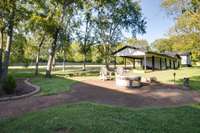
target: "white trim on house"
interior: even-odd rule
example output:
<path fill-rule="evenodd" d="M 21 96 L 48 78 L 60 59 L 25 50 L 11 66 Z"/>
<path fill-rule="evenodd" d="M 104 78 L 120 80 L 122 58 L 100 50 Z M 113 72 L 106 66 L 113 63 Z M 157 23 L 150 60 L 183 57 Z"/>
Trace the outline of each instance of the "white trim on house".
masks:
<path fill-rule="evenodd" d="M 133 62 L 133 66 L 135 66 L 135 59 L 140 60 L 141 67 L 146 70 L 146 69 L 150 69 L 155 70 L 155 69 L 159 70 L 168 69 L 176 69 L 180 67 L 180 56 L 175 54 L 176 55 L 172 55 L 162 54 L 158 53 L 149 51 L 141 50 L 137 48 L 129 46 L 125 46 L 114 53 L 114 56 L 117 57 L 130 58 L 134 59 Z M 126 60 L 125 61 L 126 63 Z"/>

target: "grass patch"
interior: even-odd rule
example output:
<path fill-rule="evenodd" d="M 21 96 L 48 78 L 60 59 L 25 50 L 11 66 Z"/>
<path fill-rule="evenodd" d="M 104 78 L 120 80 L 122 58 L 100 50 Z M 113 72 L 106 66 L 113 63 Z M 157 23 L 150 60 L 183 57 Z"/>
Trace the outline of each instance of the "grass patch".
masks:
<path fill-rule="evenodd" d="M 136 109 L 136 110 L 125 108 L 114 107 L 102 105 L 93 104 L 89 103 L 81 103 L 79 104 L 73 104 L 50 108 L 39 112 L 29 113 L 21 117 L 15 118 L 14 119 L 0 120 L 0 128 L 2 133 L 27 133 L 25 132 L 34 133 L 53 133 L 59 131 L 67 131 L 71 133 L 135 133 L 170 133 L 189 133 L 187 132 L 196 133 L 200 133 L 200 120 L 199 122 L 200 114 L 200 105 L 187 106 L 174 108 L 152 109 Z"/>
<path fill-rule="evenodd" d="M 174 83 L 173 79 L 173 73 L 176 72 L 176 83 L 179 84 L 183 84 L 183 78 L 185 77 L 189 77 L 190 79 L 190 85 L 193 90 L 200 90 L 200 67 L 198 66 L 194 66 L 196 67 L 187 67 L 181 68 L 177 70 L 168 70 L 156 71 L 148 73 L 136 73 L 132 72 L 129 74 L 134 75 L 139 75 L 143 77 L 157 77 L 158 81 L 165 83 L 173 84 Z M 66 80 L 65 77 L 70 77 L 74 78 L 75 77 L 79 77 L 84 78 L 92 76 L 95 77 L 99 76 L 99 68 L 95 67 L 96 68 L 92 67 L 90 68 L 88 65 L 87 70 L 88 71 L 82 71 L 81 68 L 75 67 L 69 68 L 64 72 L 60 69 L 57 70 L 52 72 L 53 76 L 54 75 L 53 79 L 45 80 L 44 78 L 40 79 L 42 78 L 37 79 L 37 78 L 32 81 L 41 86 L 43 88 L 48 88 L 44 90 L 50 90 L 50 88 L 55 87 L 59 88 L 64 85 L 61 83 L 64 82 L 68 84 L 68 83 L 72 84 L 71 83 L 67 78 Z M 15 69 L 13 68 L 9 70 L 9 72 L 14 74 L 15 77 L 20 78 L 33 78 L 34 76 L 34 69 L 32 68 L 26 68 Z M 41 69 L 40 71 L 43 76 L 45 73 L 45 69 Z M 57 79 L 56 76 L 62 77 L 65 79 Z M 48 83 L 52 85 L 51 86 L 47 85 Z M 56 91 L 54 93 L 52 89 L 52 93 L 53 95 Z M 43 83 L 42 83 L 44 80 L 44 86 Z M 54 82 L 54 80 L 55 77 L 55 80 Z M 40 80 L 42 81 L 37 81 Z"/>
<path fill-rule="evenodd" d="M 62 77 L 57 77 L 53 76 L 53 77 L 49 79 L 42 77 L 33 78 L 32 80 L 31 80 L 33 84 L 40 86 L 41 90 L 40 95 L 49 95 L 65 92 L 70 91 L 71 87 L 71 85 L 75 83 L 77 81 L 69 79 Z"/>
<path fill-rule="evenodd" d="M 30 70 L 25 69 L 21 69 L 19 70 L 11 70 L 10 73 L 15 76 L 13 77 L 20 78 L 30 78 L 32 83 L 36 85 L 40 86 L 41 90 L 39 94 L 40 95 L 51 95 L 60 93 L 70 91 L 71 87 L 71 85 L 77 82 L 77 81 L 70 79 L 66 77 L 64 76 L 66 75 L 56 75 L 56 74 L 51 77 L 53 78 L 45 78 L 44 73 L 39 74 L 41 75 L 36 76 L 34 75 L 34 71 L 30 69 Z"/>
<path fill-rule="evenodd" d="M 175 71 L 176 75 L 176 84 L 182 85 L 183 83 L 183 78 L 185 77 L 189 77 L 190 79 L 190 85 L 192 89 L 196 90 L 200 90 L 200 67 L 196 66 L 197 67 L 186 67 L 175 70 L 167 70 L 157 71 L 146 73 L 137 73 L 137 75 L 139 75 L 143 77 L 156 77 L 158 80 L 159 81 L 163 83 L 174 84 L 174 79 L 173 74 Z"/>

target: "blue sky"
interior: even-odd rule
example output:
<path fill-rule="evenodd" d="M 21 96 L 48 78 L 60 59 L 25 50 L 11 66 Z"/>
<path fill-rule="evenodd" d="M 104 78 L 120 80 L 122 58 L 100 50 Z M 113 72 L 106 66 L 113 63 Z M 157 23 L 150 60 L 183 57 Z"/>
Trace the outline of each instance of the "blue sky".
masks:
<path fill-rule="evenodd" d="M 166 11 L 162 8 L 160 6 L 162 0 L 141 0 L 141 4 L 143 16 L 145 17 L 147 21 L 147 25 L 146 34 L 142 35 L 139 35 L 136 37 L 145 39 L 150 43 L 157 39 L 161 38 L 166 37 L 166 35 L 170 27 L 173 25 L 174 21 L 172 17 L 167 16 L 167 15 Z"/>

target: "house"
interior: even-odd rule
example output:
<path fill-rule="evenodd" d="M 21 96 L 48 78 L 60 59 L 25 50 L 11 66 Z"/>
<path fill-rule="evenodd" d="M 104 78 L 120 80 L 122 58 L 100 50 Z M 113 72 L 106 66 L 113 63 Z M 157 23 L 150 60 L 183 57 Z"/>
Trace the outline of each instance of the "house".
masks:
<path fill-rule="evenodd" d="M 191 56 L 191 52 L 183 52 L 185 53 L 181 53 L 179 54 L 181 58 L 181 64 L 182 66 L 186 66 L 191 67 L 192 65 Z"/>
<path fill-rule="evenodd" d="M 160 53 L 155 52 L 143 49 L 138 48 L 131 46 L 124 46 L 124 47 L 120 49 L 113 53 L 113 54 L 117 59 L 117 57 L 121 57 L 124 58 L 125 62 L 125 67 L 126 65 L 126 59 L 132 60 L 133 67 L 134 69 L 139 62 L 141 68 L 145 70 L 148 69 L 156 70 L 173 69 L 178 69 L 180 66 L 181 61 L 181 57 L 178 54 Z"/>
<path fill-rule="evenodd" d="M 191 56 L 191 52 L 185 52 L 181 53 L 175 52 L 167 52 L 169 51 L 163 53 L 169 55 L 174 55 L 178 54 L 181 58 L 181 66 L 188 66 L 188 67 L 192 66 Z"/>

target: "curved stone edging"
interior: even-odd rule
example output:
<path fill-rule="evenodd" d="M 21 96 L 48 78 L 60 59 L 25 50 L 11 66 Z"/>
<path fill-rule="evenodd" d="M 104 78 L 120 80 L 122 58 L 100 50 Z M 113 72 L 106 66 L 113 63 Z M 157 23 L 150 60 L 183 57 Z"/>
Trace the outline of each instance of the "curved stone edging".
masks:
<path fill-rule="evenodd" d="M 15 100 L 27 97 L 31 96 L 39 92 L 40 91 L 40 87 L 36 85 L 31 84 L 29 81 L 29 79 L 25 79 L 27 80 L 24 80 L 24 83 L 34 88 L 35 88 L 35 90 L 29 93 L 18 96 L 13 96 L 0 98 L 0 103 L 2 101 Z"/>

